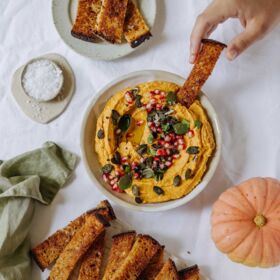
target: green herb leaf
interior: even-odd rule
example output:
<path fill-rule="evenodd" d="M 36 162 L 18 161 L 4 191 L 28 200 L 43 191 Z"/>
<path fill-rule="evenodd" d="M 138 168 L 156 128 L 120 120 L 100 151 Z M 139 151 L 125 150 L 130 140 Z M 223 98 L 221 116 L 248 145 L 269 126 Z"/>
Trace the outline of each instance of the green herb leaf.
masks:
<path fill-rule="evenodd" d="M 149 148 L 148 151 L 149 154 L 153 156 L 156 156 L 157 152 L 153 149 Z"/>
<path fill-rule="evenodd" d="M 199 152 L 199 147 L 195 146 L 192 146 L 188 147 L 189 148 L 185 151 L 188 153 L 192 155 L 194 154 L 198 154 Z"/>
<path fill-rule="evenodd" d="M 197 127 L 199 130 L 202 126 L 202 124 L 198 119 L 194 121 L 194 125 L 196 129 Z"/>
<path fill-rule="evenodd" d="M 128 129 L 130 125 L 131 121 L 131 116 L 128 114 L 124 114 L 119 120 L 118 124 L 118 128 L 121 129 L 122 132 L 126 132 Z"/>
<path fill-rule="evenodd" d="M 154 177 L 154 172 L 151 168 L 147 168 L 143 170 L 142 174 L 144 178 L 148 179 Z"/>
<path fill-rule="evenodd" d="M 124 168 L 124 172 L 127 173 L 125 174 L 130 173 L 131 169 L 132 168 L 128 165 L 125 165 Z"/>
<path fill-rule="evenodd" d="M 154 139 L 153 135 L 151 134 L 150 133 L 147 140 L 148 144 L 152 144 Z"/>
<path fill-rule="evenodd" d="M 181 180 L 182 182 L 181 177 L 182 176 L 178 175 L 174 177 L 173 181 L 173 185 L 176 186 L 176 187 L 181 185 Z"/>
<path fill-rule="evenodd" d="M 114 168 L 114 166 L 110 164 L 107 164 L 102 167 L 102 172 L 106 174 L 110 173 Z"/>
<path fill-rule="evenodd" d="M 177 123 L 173 125 L 174 132 L 178 135 L 182 135 L 186 134 L 189 130 L 189 123 L 187 121 L 183 120 L 182 122 Z"/>
<path fill-rule="evenodd" d="M 159 195 L 163 195 L 164 194 L 164 190 L 161 188 L 157 186 L 154 186 L 153 189 L 154 192 Z"/>
<path fill-rule="evenodd" d="M 169 123 L 165 123 L 167 124 L 162 124 L 161 126 L 163 130 L 165 133 L 169 131 L 171 127 Z"/>
<path fill-rule="evenodd" d="M 105 135 L 105 134 L 103 129 L 99 129 L 97 133 L 98 140 L 99 139 L 103 139 Z"/>
<path fill-rule="evenodd" d="M 187 169 L 185 173 L 185 179 L 187 180 L 191 178 L 192 176 L 192 170 L 191 169 Z"/>
<path fill-rule="evenodd" d="M 167 95 L 166 100 L 169 105 L 174 105 L 177 101 L 177 96 L 175 92 L 169 91 Z"/>
<path fill-rule="evenodd" d="M 119 183 L 119 185 L 118 183 L 120 189 L 122 190 L 129 189 L 127 188 L 131 187 L 132 181 L 132 177 L 130 173 L 129 174 L 125 174 L 124 176 L 120 178 Z"/>
<path fill-rule="evenodd" d="M 113 125 L 118 125 L 119 119 L 120 119 L 120 115 L 116 110 L 112 110 L 111 118 L 112 120 Z"/>

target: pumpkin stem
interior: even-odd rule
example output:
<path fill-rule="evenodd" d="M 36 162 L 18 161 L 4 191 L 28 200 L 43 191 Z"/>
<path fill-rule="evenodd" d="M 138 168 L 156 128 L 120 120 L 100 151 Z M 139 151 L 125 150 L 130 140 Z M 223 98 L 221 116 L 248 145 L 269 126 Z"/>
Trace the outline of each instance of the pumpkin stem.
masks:
<path fill-rule="evenodd" d="M 261 228 L 263 226 L 267 223 L 267 219 L 261 214 L 259 214 L 255 216 L 254 221 L 257 226 Z"/>

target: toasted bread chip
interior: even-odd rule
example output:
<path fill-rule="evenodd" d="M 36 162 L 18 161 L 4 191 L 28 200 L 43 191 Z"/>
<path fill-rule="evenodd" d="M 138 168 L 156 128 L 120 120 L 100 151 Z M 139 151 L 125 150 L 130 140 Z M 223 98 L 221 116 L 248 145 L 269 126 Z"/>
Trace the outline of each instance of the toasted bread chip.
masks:
<path fill-rule="evenodd" d="M 152 259 L 151 261 L 145 269 L 141 274 L 138 280 L 154 280 L 162 268 L 164 264 L 164 246 L 162 246 L 162 247 L 156 254 Z"/>
<path fill-rule="evenodd" d="M 102 215 L 106 219 L 109 221 L 113 220 L 116 218 L 113 210 L 109 202 L 107 200 L 100 202 L 96 209 L 93 209 L 75 219 L 75 220 L 71 222 L 64 228 L 57 231 L 47 239 L 37 246 L 31 250 L 31 254 L 34 259 L 42 271 L 55 261 L 59 256 L 71 239 L 78 229 L 83 225 L 85 221 L 85 217 L 92 213 L 98 213 Z"/>
<path fill-rule="evenodd" d="M 199 272 L 199 267 L 197 265 L 193 265 L 193 266 L 187 268 L 179 271 L 180 280 L 198 280 L 200 279 Z"/>
<path fill-rule="evenodd" d="M 101 274 L 101 266 L 104 253 L 105 237 L 105 231 L 104 233 L 100 235 L 96 241 L 94 242 L 92 246 L 87 252 L 83 258 L 79 272 L 78 280 L 100 280 Z"/>
<path fill-rule="evenodd" d="M 225 44 L 212 40 L 206 39 L 202 39 L 202 47 L 200 51 L 190 74 L 183 86 L 179 91 L 177 95 L 180 102 L 188 108 L 189 108 L 199 95 L 202 87 L 208 78 L 211 74 L 220 55 L 222 51 L 226 46 Z"/>
<path fill-rule="evenodd" d="M 113 275 L 124 261 L 128 255 L 131 250 L 136 238 L 136 232 L 134 231 L 130 231 L 132 232 L 127 232 L 123 233 L 113 236 L 113 240 L 109 255 L 107 266 L 103 277 L 103 280 L 109 280 L 111 279 Z"/>
<path fill-rule="evenodd" d="M 96 27 L 97 29 L 96 34 L 100 37 L 112 43 L 116 43 L 120 44 L 122 41 L 125 17 L 126 13 L 128 0 L 102 0 L 102 6 L 97 18 L 97 23 Z"/>
<path fill-rule="evenodd" d="M 175 263 L 170 259 L 168 259 L 168 260 L 164 265 L 159 273 L 156 277 L 155 280 L 179 280 L 179 276 L 177 271 Z"/>
<path fill-rule="evenodd" d="M 70 276 L 78 262 L 84 255 L 92 245 L 99 236 L 105 231 L 105 227 L 109 225 L 107 221 L 99 214 L 94 213 L 86 216 L 84 224 L 74 235 L 70 241 L 66 246 L 54 265 L 49 276 L 48 280 L 67 280 Z"/>
<path fill-rule="evenodd" d="M 156 253 L 161 249 L 161 245 L 155 240 L 151 237 L 147 235 L 141 235 L 141 234 L 136 237 L 136 240 L 131 250 L 126 258 L 117 271 L 113 275 L 109 280 L 136 280 L 147 266 Z"/>
<path fill-rule="evenodd" d="M 149 28 L 146 23 L 144 19 L 136 5 L 133 0 L 128 0 L 127 11 L 125 19 L 124 28 L 124 36 L 125 38 L 132 48 L 134 48 L 138 46 L 143 43 L 146 39 L 149 39 L 152 35 Z"/>
<path fill-rule="evenodd" d="M 79 0 L 77 13 L 74 25 L 73 26 L 71 32 L 72 36 L 73 36 L 86 41 L 96 41 L 96 29 L 97 15 L 99 14 L 101 7 L 102 0 Z"/>

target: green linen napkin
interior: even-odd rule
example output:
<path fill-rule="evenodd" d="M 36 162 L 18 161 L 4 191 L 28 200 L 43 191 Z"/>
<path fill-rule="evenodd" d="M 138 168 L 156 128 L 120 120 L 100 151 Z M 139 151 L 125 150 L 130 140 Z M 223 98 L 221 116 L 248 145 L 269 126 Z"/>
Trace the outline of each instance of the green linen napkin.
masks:
<path fill-rule="evenodd" d="M 46 205 L 51 203 L 56 194 L 65 183 L 69 177 L 75 166 L 76 160 L 76 156 L 51 142 L 46 142 L 42 148 L 32 151 L 0 163 L 0 280 L 13 280 L 30 279 L 31 271 L 31 261 L 29 255 L 30 246 L 29 245 L 28 234 L 35 207 L 35 200 Z"/>

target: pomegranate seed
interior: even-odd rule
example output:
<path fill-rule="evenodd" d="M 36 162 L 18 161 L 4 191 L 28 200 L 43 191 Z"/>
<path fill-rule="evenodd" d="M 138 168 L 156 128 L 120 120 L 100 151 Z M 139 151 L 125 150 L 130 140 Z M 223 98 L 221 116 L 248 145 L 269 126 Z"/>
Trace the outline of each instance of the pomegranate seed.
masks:
<path fill-rule="evenodd" d="M 184 144 L 184 140 L 182 139 L 178 139 L 178 143 L 180 144 Z"/>
<path fill-rule="evenodd" d="M 169 161 L 166 161 L 165 165 L 169 167 L 173 164 Z"/>
<path fill-rule="evenodd" d="M 119 176 L 120 174 L 118 170 L 115 171 L 116 176 Z"/>
<path fill-rule="evenodd" d="M 161 139 L 159 141 L 158 139 L 158 143 L 161 145 L 164 145 L 165 143 L 165 141 Z"/>
<path fill-rule="evenodd" d="M 168 155 L 170 155 L 171 151 L 170 153 L 170 149 L 166 149 L 167 156 Z"/>
<path fill-rule="evenodd" d="M 180 154 L 175 154 L 171 156 L 173 157 L 171 158 L 176 159 L 180 157 Z"/>
<path fill-rule="evenodd" d="M 122 157 L 121 160 L 122 164 L 123 163 L 127 162 L 128 158 L 126 157 Z"/>
<path fill-rule="evenodd" d="M 146 106 L 147 111 L 148 110 L 152 109 L 152 106 L 149 102 Z"/>
<path fill-rule="evenodd" d="M 167 148 L 171 145 L 169 143 L 165 143 L 164 146 L 166 148 Z"/>
<path fill-rule="evenodd" d="M 139 178 L 140 174 L 139 176 L 139 173 L 134 173 L 134 177 L 135 179 Z"/>
<path fill-rule="evenodd" d="M 144 120 L 138 120 L 136 123 L 137 126 L 141 126 L 144 122 Z"/>
<path fill-rule="evenodd" d="M 194 131 L 193 130 L 189 130 L 188 133 L 188 137 L 190 137 L 190 138 L 194 136 Z"/>
<path fill-rule="evenodd" d="M 171 141 L 171 137 L 168 135 L 167 136 L 166 135 L 164 139 L 166 142 L 170 142 Z"/>
<path fill-rule="evenodd" d="M 136 162 L 132 162 L 132 166 L 131 164 L 132 169 L 135 169 L 137 167 L 137 163 Z"/>
<path fill-rule="evenodd" d="M 159 88 L 158 90 L 157 88 L 154 92 L 155 94 L 159 94 L 160 92 Z"/>
<path fill-rule="evenodd" d="M 115 191 L 119 189 L 118 185 L 116 184 L 115 183 L 112 187 L 113 190 Z"/>
<path fill-rule="evenodd" d="M 174 143 L 174 146 L 178 146 L 178 142 L 176 140 Z"/>
<path fill-rule="evenodd" d="M 167 94 L 163 91 L 161 91 L 160 94 L 161 96 L 165 96 Z"/>
<path fill-rule="evenodd" d="M 104 174 L 103 173 L 102 177 L 104 181 L 104 182 L 108 182 L 108 179 L 106 175 Z"/>
<path fill-rule="evenodd" d="M 183 145 L 179 144 L 181 145 L 178 145 L 178 149 L 181 150 L 183 149 Z"/>
<path fill-rule="evenodd" d="M 150 94 L 154 95 L 155 93 L 155 91 L 150 91 Z"/>
<path fill-rule="evenodd" d="M 116 132 L 116 134 L 120 134 L 121 133 L 121 129 L 117 129 Z"/>
<path fill-rule="evenodd" d="M 128 132 L 127 137 L 132 137 L 133 135 L 133 133 L 129 133 Z"/>
<path fill-rule="evenodd" d="M 167 158 L 168 161 L 171 161 L 172 159 L 171 155 L 170 157 Z"/>
<path fill-rule="evenodd" d="M 183 144 L 183 149 L 186 149 L 186 144 Z"/>
<path fill-rule="evenodd" d="M 133 100 L 131 100 L 127 102 L 129 103 L 127 104 L 133 104 Z"/>
<path fill-rule="evenodd" d="M 146 160 L 143 158 L 141 158 L 140 161 L 142 163 Z"/>
<path fill-rule="evenodd" d="M 158 127 L 157 130 L 159 133 L 162 133 L 163 131 L 161 127 Z"/>
<path fill-rule="evenodd" d="M 160 165 L 160 169 L 164 169 L 165 165 L 166 164 L 161 163 Z"/>
<path fill-rule="evenodd" d="M 156 103 L 156 99 L 154 98 L 153 97 L 150 101 L 151 104 L 155 104 Z"/>
<path fill-rule="evenodd" d="M 156 161 L 159 161 L 161 159 L 158 157 L 154 157 L 155 162 Z"/>
<path fill-rule="evenodd" d="M 113 178 L 113 176 L 111 174 L 108 176 L 109 180 L 112 180 Z"/>
<path fill-rule="evenodd" d="M 166 155 L 166 151 L 163 149 L 158 149 L 157 151 L 157 155 L 164 156 Z"/>

